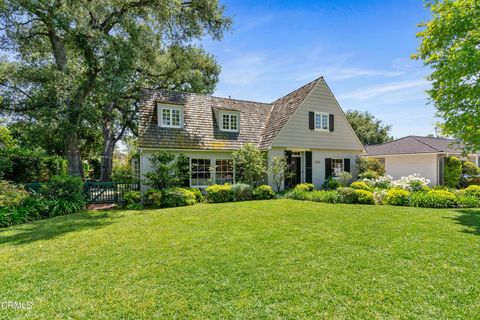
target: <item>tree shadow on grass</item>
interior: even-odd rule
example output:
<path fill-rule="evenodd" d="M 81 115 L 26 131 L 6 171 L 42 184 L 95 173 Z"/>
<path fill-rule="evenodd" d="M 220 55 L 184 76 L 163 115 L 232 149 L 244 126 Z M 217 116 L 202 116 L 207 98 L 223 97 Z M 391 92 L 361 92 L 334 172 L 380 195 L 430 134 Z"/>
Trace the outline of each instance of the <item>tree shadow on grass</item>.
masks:
<path fill-rule="evenodd" d="M 8 244 L 21 245 L 26 244 L 41 240 L 46 240 L 55 238 L 71 232 L 76 232 L 88 229 L 99 229 L 114 223 L 114 218 L 106 213 L 98 214 L 89 214 L 84 212 L 81 213 L 53 218 L 20 225 L 3 229 L 0 229 L 0 244 L 10 243 Z"/>
<path fill-rule="evenodd" d="M 452 218 L 455 222 L 463 226 L 468 227 L 464 229 L 463 228 L 462 232 L 475 235 L 480 235 L 480 210 L 470 209 L 463 209 L 455 211 L 461 214 Z"/>

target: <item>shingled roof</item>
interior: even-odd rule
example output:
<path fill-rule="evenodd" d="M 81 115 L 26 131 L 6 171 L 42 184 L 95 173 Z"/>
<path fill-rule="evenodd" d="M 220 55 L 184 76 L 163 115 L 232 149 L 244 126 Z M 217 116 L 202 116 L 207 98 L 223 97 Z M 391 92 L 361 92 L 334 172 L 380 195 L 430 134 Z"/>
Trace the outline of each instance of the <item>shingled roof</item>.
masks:
<path fill-rule="evenodd" d="M 160 90 L 145 89 L 142 93 L 142 98 L 139 114 L 139 148 L 146 148 L 234 150 L 247 143 L 254 143 L 262 149 L 268 148 L 278 134 L 320 80 L 320 78 L 309 83 L 272 103 L 264 103 L 224 98 L 206 95 Z M 157 103 L 180 105 L 184 107 L 184 127 L 180 129 L 174 128 L 163 128 L 158 126 L 157 115 Z M 240 132 L 236 133 L 220 131 L 215 115 L 215 109 L 226 109 L 240 112 Z"/>
<path fill-rule="evenodd" d="M 365 146 L 366 151 L 369 156 L 387 155 L 408 154 L 437 153 L 451 153 L 458 154 L 462 153 L 464 145 L 453 139 L 431 137 L 413 136 L 408 136 L 386 143 L 377 145 Z"/>

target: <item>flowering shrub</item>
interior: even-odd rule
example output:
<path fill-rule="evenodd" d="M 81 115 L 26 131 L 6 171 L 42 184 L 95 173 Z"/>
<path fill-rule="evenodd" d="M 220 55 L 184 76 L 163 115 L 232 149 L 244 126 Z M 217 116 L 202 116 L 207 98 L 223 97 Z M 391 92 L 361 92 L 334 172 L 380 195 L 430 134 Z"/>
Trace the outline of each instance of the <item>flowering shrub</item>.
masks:
<path fill-rule="evenodd" d="M 391 188 L 393 184 L 393 179 L 391 176 L 387 175 L 386 176 L 382 176 L 377 179 L 374 180 L 374 184 L 376 188 L 385 189 Z"/>
<path fill-rule="evenodd" d="M 420 191 L 426 187 L 427 187 L 430 182 L 430 180 L 422 177 L 418 174 L 412 174 L 414 175 L 404 176 L 402 177 L 398 180 L 392 182 L 393 187 L 402 189 L 413 192 L 418 191 Z"/>
<path fill-rule="evenodd" d="M 379 190 L 374 191 L 373 196 L 375 204 L 380 205 L 384 204 L 385 203 L 385 199 L 387 194 L 387 190 L 383 189 Z"/>

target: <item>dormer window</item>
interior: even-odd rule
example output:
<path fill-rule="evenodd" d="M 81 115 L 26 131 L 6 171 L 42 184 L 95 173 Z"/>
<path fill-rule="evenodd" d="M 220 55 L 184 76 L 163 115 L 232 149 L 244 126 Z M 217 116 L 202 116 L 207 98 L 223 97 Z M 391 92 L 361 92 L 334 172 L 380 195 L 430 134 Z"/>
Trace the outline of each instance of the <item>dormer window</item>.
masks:
<path fill-rule="evenodd" d="M 223 131 L 234 132 L 238 132 L 239 130 L 239 115 L 238 113 L 230 112 L 220 112 L 220 118 L 221 120 L 220 125 L 220 129 Z"/>
<path fill-rule="evenodd" d="M 173 128 L 182 128 L 182 120 L 183 116 L 182 112 L 183 110 L 181 107 L 164 105 L 158 105 L 158 110 L 159 116 L 158 118 L 160 127 Z"/>

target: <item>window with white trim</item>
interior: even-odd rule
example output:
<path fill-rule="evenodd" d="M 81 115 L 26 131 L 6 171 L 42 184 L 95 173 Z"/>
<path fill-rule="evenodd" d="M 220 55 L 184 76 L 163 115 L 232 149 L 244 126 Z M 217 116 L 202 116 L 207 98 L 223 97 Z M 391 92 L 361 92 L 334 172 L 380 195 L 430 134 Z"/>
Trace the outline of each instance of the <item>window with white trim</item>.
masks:
<path fill-rule="evenodd" d="M 177 128 L 181 128 L 181 109 L 179 108 L 167 107 L 160 107 L 159 111 L 160 115 L 160 126 L 162 127 Z"/>
<path fill-rule="evenodd" d="M 329 129 L 329 114 L 327 113 L 319 112 L 315 112 L 315 130 L 320 131 L 328 131 Z"/>
<path fill-rule="evenodd" d="M 331 164 L 331 168 L 332 176 L 336 176 L 340 173 L 344 171 L 344 159 L 332 159 Z"/>
<path fill-rule="evenodd" d="M 221 117 L 221 122 L 220 127 L 222 131 L 238 132 L 239 123 L 239 115 L 236 113 L 222 113 L 224 112 L 220 113 Z"/>
<path fill-rule="evenodd" d="M 233 160 L 231 159 L 217 159 L 216 162 L 216 166 L 215 179 L 217 184 L 232 183 L 234 183 L 234 177 Z"/>
<path fill-rule="evenodd" d="M 206 186 L 210 184 L 211 180 L 211 170 L 210 166 L 211 162 L 210 159 L 191 159 L 191 186 Z"/>

